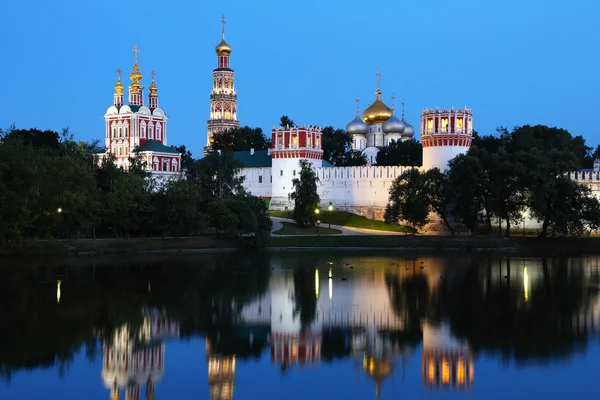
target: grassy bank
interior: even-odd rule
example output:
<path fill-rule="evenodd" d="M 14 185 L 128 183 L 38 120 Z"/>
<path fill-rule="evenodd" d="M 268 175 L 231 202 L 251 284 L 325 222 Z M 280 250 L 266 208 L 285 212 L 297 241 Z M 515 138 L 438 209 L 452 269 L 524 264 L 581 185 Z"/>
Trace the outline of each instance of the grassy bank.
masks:
<path fill-rule="evenodd" d="M 375 236 L 364 235 L 360 236 L 324 236 L 272 237 L 270 244 L 270 248 L 363 248 L 432 251 L 460 251 L 464 252 L 483 251 L 512 251 L 536 255 L 543 255 L 566 254 L 572 255 L 593 254 L 600 254 L 600 237 L 580 238 L 552 238 L 542 239 L 535 237 L 514 237 L 508 238 L 483 236 L 479 237 L 461 236 L 457 237 L 443 236 Z"/>
<path fill-rule="evenodd" d="M 323 209 L 319 215 L 321 226 L 329 224 L 352 227 L 376 230 L 398 232 L 403 232 L 412 233 L 416 232 L 412 227 L 399 225 L 389 225 L 382 221 L 372 220 L 366 218 L 352 213 L 340 211 L 334 211 L 330 212 Z M 293 211 L 280 211 L 270 210 L 269 215 L 280 218 L 293 219 Z"/>
<path fill-rule="evenodd" d="M 276 235 L 316 235 L 316 228 L 308 228 L 300 227 L 294 223 L 282 222 L 283 228 L 277 231 L 273 232 Z M 343 232 L 340 230 L 326 227 L 321 224 L 318 231 L 320 235 L 330 235 L 340 234 Z"/>
<path fill-rule="evenodd" d="M 324 235 L 320 236 L 278 236 L 274 235 L 269 245 L 269 250 L 302 249 L 334 249 L 347 250 L 351 248 L 403 250 L 430 252 L 456 251 L 461 252 L 494 251 L 501 252 L 508 251 L 535 256 L 600 254 L 600 237 L 580 238 L 554 238 L 542 239 L 530 237 L 515 237 L 511 238 L 491 237 L 381 236 L 371 236 L 367 235 L 355 236 Z M 183 239 L 117 239 L 62 241 L 32 241 L 0 246 L 0 256 L 44 255 L 80 255 L 133 253 L 150 251 L 161 252 L 176 251 L 187 252 L 200 250 L 213 251 L 242 248 L 243 240 L 225 240 L 212 237 Z"/>

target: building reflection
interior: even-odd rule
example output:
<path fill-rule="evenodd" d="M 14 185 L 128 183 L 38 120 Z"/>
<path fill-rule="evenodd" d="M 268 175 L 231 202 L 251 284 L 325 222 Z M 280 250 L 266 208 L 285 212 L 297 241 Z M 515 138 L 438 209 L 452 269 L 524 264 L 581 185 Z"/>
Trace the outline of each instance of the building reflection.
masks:
<path fill-rule="evenodd" d="M 211 341 L 208 337 L 206 340 L 206 355 L 208 359 L 208 380 L 210 396 L 212 400 L 231 400 L 233 397 L 235 382 L 235 377 L 236 359 L 235 355 L 226 356 L 214 353 L 211 345 Z"/>
<path fill-rule="evenodd" d="M 145 396 L 147 400 L 154 400 L 155 385 L 162 379 L 164 372 L 165 341 L 179 336 L 179 324 L 171 320 L 162 313 L 156 310 L 144 310 L 142 314 L 143 318 L 141 325 L 137 326 L 127 323 L 114 330 L 110 336 L 103 342 L 103 360 L 102 377 L 105 387 L 110 390 L 110 400 L 119 400 L 122 392 L 125 391 L 125 400 L 139 400 L 141 395 L 142 387 L 145 386 Z"/>
<path fill-rule="evenodd" d="M 436 326 L 425 323 L 423 329 L 422 372 L 422 378 L 423 382 L 426 387 L 445 388 L 467 388 L 471 387 L 474 377 L 474 364 L 471 352 L 467 344 L 460 342 L 451 336 L 449 329 L 446 325 Z"/>
<path fill-rule="evenodd" d="M 418 295 L 410 291 L 410 283 L 415 279 L 424 286 L 426 301 L 437 288 L 445 270 L 444 261 L 435 258 L 419 259 L 392 264 L 389 258 L 380 257 L 370 260 L 360 260 L 360 264 L 373 266 L 371 271 L 352 274 L 348 264 L 335 267 L 330 264 L 323 267 L 307 268 L 298 268 L 271 274 L 268 292 L 263 297 L 243 307 L 241 323 L 253 326 L 265 325 L 270 327 L 270 340 L 271 362 L 286 371 L 295 366 L 304 367 L 320 364 L 324 352 L 326 358 L 338 356 L 354 358 L 357 371 L 362 370 L 364 375 L 374 383 L 376 396 L 380 396 L 385 381 L 393 376 L 398 365 L 403 364 L 413 355 L 415 349 L 422 340 L 427 339 L 428 345 L 424 351 L 427 362 L 434 361 L 433 379 L 436 379 L 436 365 L 440 364 L 440 376 L 448 371 L 448 384 L 454 379 L 455 385 L 469 386 L 473 379 L 473 362 L 467 347 L 461 347 L 461 356 L 454 355 L 454 342 L 433 340 L 437 328 L 421 323 L 427 319 L 411 308 L 412 303 L 416 303 L 416 308 L 427 309 L 427 304 L 419 304 Z M 417 299 L 401 300 L 401 296 L 412 296 Z M 403 294 L 394 297 L 394 290 Z M 440 382 L 445 382 L 445 375 L 440 378 Z M 417 323 L 414 318 L 414 313 L 418 314 Z M 330 349 L 335 346 L 344 348 Z M 341 343 L 350 343 L 346 347 Z"/>

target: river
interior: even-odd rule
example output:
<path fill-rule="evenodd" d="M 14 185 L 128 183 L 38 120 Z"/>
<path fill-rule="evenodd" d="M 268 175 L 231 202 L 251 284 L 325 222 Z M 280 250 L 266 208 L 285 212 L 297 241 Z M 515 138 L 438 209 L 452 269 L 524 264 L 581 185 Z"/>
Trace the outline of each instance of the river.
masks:
<path fill-rule="evenodd" d="M 0 399 L 8 399 L 276 399 L 388 399 L 411 398 L 454 399 L 557 398 L 594 395 L 600 356 L 600 257 L 556 258 L 527 258 L 498 254 L 459 255 L 455 253 L 440 255 L 388 252 L 285 252 L 251 256 L 237 254 L 86 257 L 70 259 L 0 259 Z"/>

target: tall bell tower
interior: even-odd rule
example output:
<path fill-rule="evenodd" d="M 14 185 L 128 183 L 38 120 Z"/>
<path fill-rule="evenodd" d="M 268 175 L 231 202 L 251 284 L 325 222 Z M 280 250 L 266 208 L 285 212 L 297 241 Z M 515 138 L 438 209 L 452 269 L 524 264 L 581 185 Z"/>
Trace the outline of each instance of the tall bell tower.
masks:
<path fill-rule="evenodd" d="M 230 60 L 231 48 L 224 38 L 225 22 L 225 18 L 223 15 L 222 20 L 222 40 L 215 48 L 218 58 L 218 64 L 217 68 L 213 70 L 213 88 L 210 94 L 210 118 L 207 122 L 207 144 L 204 150 L 204 154 L 210 149 L 214 135 L 229 129 L 237 128 L 241 125 L 237 119 L 237 94 L 235 90 L 234 79 L 234 70 L 230 68 Z"/>

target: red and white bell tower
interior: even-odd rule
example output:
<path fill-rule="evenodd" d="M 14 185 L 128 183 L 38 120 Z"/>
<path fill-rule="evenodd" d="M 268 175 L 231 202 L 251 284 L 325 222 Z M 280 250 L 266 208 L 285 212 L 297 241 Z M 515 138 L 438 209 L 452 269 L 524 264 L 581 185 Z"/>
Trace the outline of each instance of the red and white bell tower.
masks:
<path fill-rule="evenodd" d="M 229 129 L 237 128 L 241 125 L 237 119 L 237 94 L 235 90 L 234 79 L 234 70 L 230 68 L 230 60 L 231 48 L 224 38 L 225 19 L 223 15 L 222 20 L 222 40 L 215 48 L 218 58 L 218 67 L 213 70 L 213 88 L 210 94 L 210 118 L 207 122 L 207 144 L 204 150 L 205 154 L 210 149 L 214 135 Z"/>
<path fill-rule="evenodd" d="M 299 160 L 304 159 L 309 161 L 314 169 L 322 166 L 323 153 L 322 146 L 322 132 L 321 127 L 316 127 L 312 126 L 306 127 L 287 127 L 273 128 L 271 141 L 272 145 L 271 153 L 272 163 L 272 196 L 270 204 L 270 209 L 285 209 L 285 207 L 293 208 L 293 203 L 289 200 L 288 196 L 293 190 L 292 181 L 299 173 L 300 169 Z"/>

